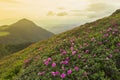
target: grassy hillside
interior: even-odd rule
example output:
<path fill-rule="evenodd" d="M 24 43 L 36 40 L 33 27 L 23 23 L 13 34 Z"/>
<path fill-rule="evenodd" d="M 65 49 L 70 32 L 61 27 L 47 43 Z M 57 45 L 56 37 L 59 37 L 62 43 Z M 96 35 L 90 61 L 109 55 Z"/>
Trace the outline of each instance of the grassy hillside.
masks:
<path fill-rule="evenodd" d="M 50 32 L 42 28 L 41 28 L 35 24 L 31 21 L 26 19 L 22 19 L 17 22 L 11 25 L 5 25 L 0 27 L 0 57 L 3 57 L 7 55 L 18 51 L 25 48 L 26 47 L 31 44 L 36 42 L 37 41 L 43 40 L 48 38 L 52 36 L 54 34 Z"/>
<path fill-rule="evenodd" d="M 120 52 L 120 14 L 119 12 L 117 13 L 112 15 L 112 16 L 101 19 L 94 22 L 83 25 L 74 29 L 55 36 L 47 40 L 41 41 L 37 43 L 32 45 L 25 49 L 17 53 L 4 58 L 0 62 L 0 79 L 3 80 L 48 80 L 77 80 L 120 80 Z"/>

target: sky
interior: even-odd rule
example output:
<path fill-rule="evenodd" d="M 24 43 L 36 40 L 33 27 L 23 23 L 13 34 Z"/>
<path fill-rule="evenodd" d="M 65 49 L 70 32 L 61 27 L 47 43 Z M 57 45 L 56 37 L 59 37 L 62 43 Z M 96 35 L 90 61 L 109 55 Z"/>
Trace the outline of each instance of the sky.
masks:
<path fill-rule="evenodd" d="M 55 32 L 55 33 L 63 31 L 69 29 L 73 28 L 75 26 L 83 24 L 87 22 L 93 21 L 100 18 L 107 16 L 113 13 L 115 10 L 120 8 L 120 0 L 84 0 L 0 0 L 0 25 L 11 24 L 15 22 L 20 19 L 25 18 L 29 19 L 33 21 L 38 25 L 42 27 L 51 31 Z M 60 30 L 61 28 L 61 31 Z"/>

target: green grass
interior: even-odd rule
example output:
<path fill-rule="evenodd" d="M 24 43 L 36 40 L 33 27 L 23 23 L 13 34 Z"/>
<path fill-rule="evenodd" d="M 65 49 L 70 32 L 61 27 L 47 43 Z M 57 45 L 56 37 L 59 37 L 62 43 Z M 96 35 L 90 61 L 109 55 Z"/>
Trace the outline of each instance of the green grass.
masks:
<path fill-rule="evenodd" d="M 0 30 L 5 30 L 9 28 L 10 27 L 5 26 L 1 26 L 3 27 L 0 27 Z"/>
<path fill-rule="evenodd" d="M 17 53 L 11 55 L 2 59 L 0 62 L 0 79 L 3 80 L 48 80 L 97 80 L 120 80 L 120 53 L 119 42 L 120 44 L 120 12 L 109 17 L 104 18 L 91 23 L 88 23 L 79 27 L 77 27 L 73 29 L 55 36 L 47 40 L 41 41 L 32 45 L 29 47 Z M 68 75 L 63 79 L 59 76 L 63 73 L 67 74 L 67 69 L 68 70 L 70 69 L 72 70 L 72 74 Z M 43 61 L 51 56 L 52 60 L 47 67 Z M 68 57 L 70 58 L 68 65 L 61 64 L 59 63 L 64 60 Z M 55 77 L 51 75 L 52 70 L 53 71 L 59 71 L 60 75 L 55 76 Z M 73 50 L 78 52 L 74 55 L 72 55 L 72 53 L 70 49 L 71 46 L 75 49 Z M 67 53 L 66 55 L 61 55 L 60 49 L 64 49 Z M 51 67 L 52 62 L 54 62 L 58 65 L 55 68 Z M 79 69 L 80 70 L 76 71 L 75 72 L 74 67 L 78 65 Z M 39 72 L 42 72 L 45 71 L 45 74 L 41 75 L 38 75 Z M 60 67 L 65 66 L 66 70 L 64 70 Z M 74 42 L 70 42 L 71 39 L 74 39 Z M 77 55 L 81 55 L 80 59 Z M 113 30 L 108 31 L 106 30 L 111 29 Z M 107 37 L 103 36 L 106 34 Z M 28 60 L 28 62 L 24 61 Z M 82 48 L 79 47 L 82 46 Z M 88 50 L 88 52 L 85 51 Z"/>
<path fill-rule="evenodd" d="M 3 36 L 1 37 L 9 35 L 11 33 L 7 32 L 0 32 L 0 37 Z"/>

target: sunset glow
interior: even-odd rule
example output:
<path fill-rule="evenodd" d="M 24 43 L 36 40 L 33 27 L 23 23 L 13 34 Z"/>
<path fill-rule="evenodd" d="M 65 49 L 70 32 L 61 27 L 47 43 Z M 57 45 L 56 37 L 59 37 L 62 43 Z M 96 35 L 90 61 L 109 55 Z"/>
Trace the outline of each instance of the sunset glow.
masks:
<path fill-rule="evenodd" d="M 46 26 L 44 26 L 46 23 L 50 23 L 50 21 L 54 21 L 53 22 L 57 20 L 58 22 L 55 23 L 64 23 L 66 19 L 69 23 L 72 19 L 73 24 L 74 23 L 73 21 L 81 23 L 86 21 L 86 22 L 90 20 L 91 21 L 97 19 L 95 18 L 100 18 L 110 14 L 116 10 L 116 9 L 120 8 L 120 0 L 114 0 L 114 2 L 110 3 L 109 2 L 113 1 L 111 0 L 104 0 L 106 1 L 100 0 L 66 0 L 0 0 L 0 25 L 9 24 L 13 23 L 22 18 L 27 18 L 32 20 L 36 22 L 37 24 L 46 28 Z M 97 14 L 95 13 L 98 12 Z M 61 22 L 62 20 L 63 22 Z M 51 24 L 53 24 L 52 22 Z M 48 25 L 47 27 L 49 27 Z M 45 21 L 45 24 L 44 23 Z"/>

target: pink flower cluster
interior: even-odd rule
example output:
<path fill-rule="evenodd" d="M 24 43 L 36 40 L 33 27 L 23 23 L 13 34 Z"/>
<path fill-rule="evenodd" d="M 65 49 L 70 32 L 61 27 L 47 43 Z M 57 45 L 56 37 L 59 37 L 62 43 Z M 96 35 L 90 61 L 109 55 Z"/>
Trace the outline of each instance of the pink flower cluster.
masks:
<path fill-rule="evenodd" d="M 64 55 L 68 53 L 63 49 L 60 49 L 61 54 Z"/>
<path fill-rule="evenodd" d="M 66 76 L 65 72 L 64 74 L 63 72 L 60 77 L 63 78 L 67 77 Z"/>
<path fill-rule="evenodd" d="M 30 59 L 27 59 L 23 62 L 28 63 L 30 62 Z"/>
<path fill-rule="evenodd" d="M 44 75 L 46 73 L 44 72 L 39 72 L 38 75 Z"/>
<path fill-rule="evenodd" d="M 44 60 L 44 64 L 47 66 L 48 65 L 51 60 L 52 62 L 52 59 L 50 58 L 46 59 L 48 60 Z"/>
<path fill-rule="evenodd" d="M 72 51 L 72 55 L 75 55 L 77 52 L 78 51 Z"/>
<path fill-rule="evenodd" d="M 60 76 L 62 79 L 69 75 L 71 75 L 73 72 L 73 70 L 71 69 L 66 70 L 68 69 L 64 67 L 69 64 L 70 58 L 71 57 L 66 57 L 65 59 L 60 62 L 61 68 L 64 72 L 60 73 L 59 71 L 53 71 L 52 70 L 51 75 L 55 77 L 56 76 Z M 48 57 L 50 58 L 48 58 L 43 61 L 46 66 L 49 66 L 47 65 L 51 64 L 51 67 L 54 68 L 58 66 L 56 63 L 57 62 L 52 62 L 52 58 Z M 75 51 L 74 48 L 74 44 L 73 46 L 74 42 L 74 39 L 72 39 L 70 40 L 71 44 L 71 47 L 70 48 L 72 55 L 76 55 L 77 53 L 76 49 Z M 65 56 L 67 53 L 67 51 L 63 49 L 60 49 L 60 53 L 63 54 L 60 56 Z M 75 66 L 74 69 L 74 71 L 79 71 L 79 67 L 77 66 Z M 38 75 L 43 75 L 46 73 L 44 72 L 39 72 Z M 81 57 L 81 55 L 77 55 L 80 57 Z M 87 52 L 88 52 L 88 51 L 87 50 Z M 65 72 L 66 72 L 66 73 L 65 74 Z"/>
<path fill-rule="evenodd" d="M 52 64 L 52 67 L 56 67 L 56 63 L 54 61 Z"/>
<path fill-rule="evenodd" d="M 108 32 L 113 30 L 112 29 L 111 27 L 107 29 Z"/>
<path fill-rule="evenodd" d="M 66 61 L 61 61 L 60 64 L 65 64 L 65 65 L 69 63 L 68 60 L 64 60 Z"/>
<path fill-rule="evenodd" d="M 106 37 L 108 37 L 110 35 L 106 33 L 106 34 L 103 35 Z"/>
<path fill-rule="evenodd" d="M 55 72 L 53 71 L 50 73 L 54 76 L 60 75 L 60 72 L 58 71 Z"/>
<path fill-rule="evenodd" d="M 116 44 L 118 45 L 116 46 L 120 46 L 120 42 Z"/>

